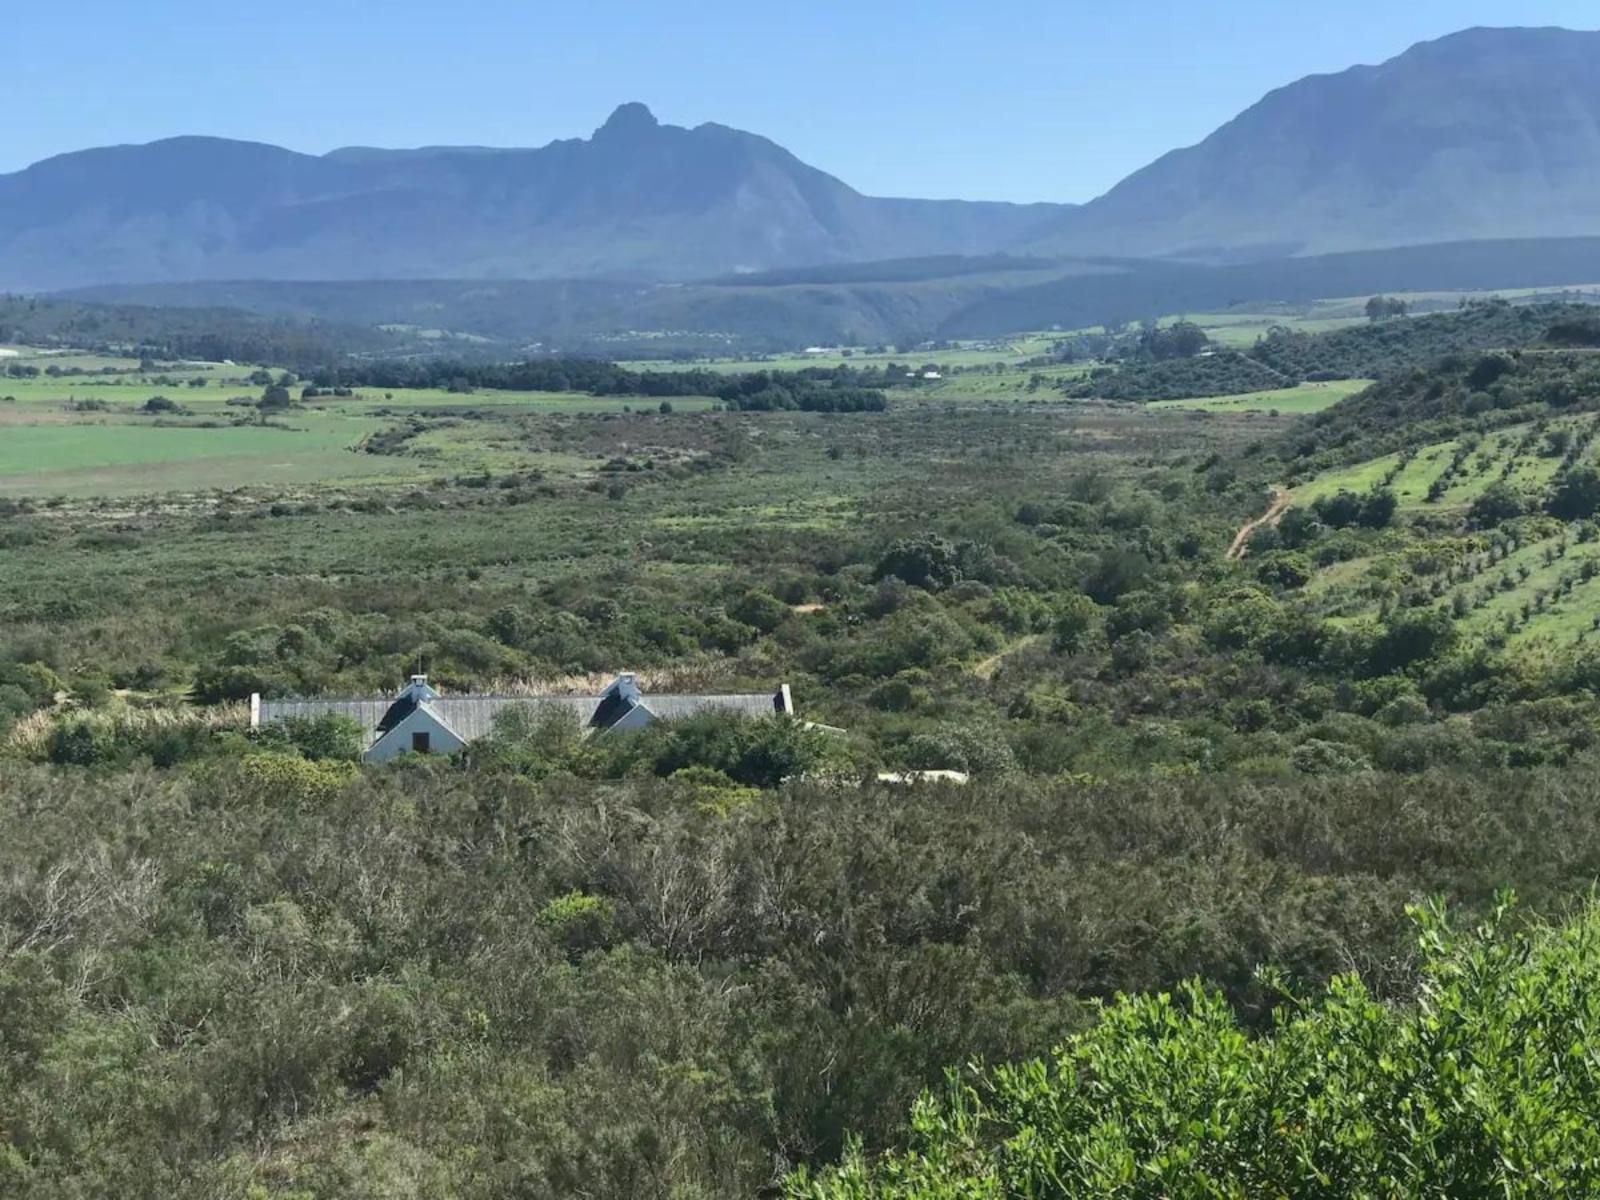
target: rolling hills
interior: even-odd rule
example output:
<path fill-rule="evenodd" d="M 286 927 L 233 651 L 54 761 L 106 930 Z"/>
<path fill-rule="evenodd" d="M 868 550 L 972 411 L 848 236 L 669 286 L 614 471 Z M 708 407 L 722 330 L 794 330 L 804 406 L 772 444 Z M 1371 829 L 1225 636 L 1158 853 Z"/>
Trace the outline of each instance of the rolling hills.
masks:
<path fill-rule="evenodd" d="M 1301 304 L 1319 299 L 1427 289 L 1472 291 L 1514 287 L 1555 289 L 1600 280 L 1600 238 L 1470 243 L 1216 266 L 1100 259 L 1056 261 L 1016 258 L 899 260 L 759 274 L 700 283 L 651 285 L 589 280 L 224 281 L 110 286 L 73 290 L 73 300 L 140 306 L 225 307 L 303 319 L 445 331 L 505 344 L 604 354 L 658 354 L 668 349 L 774 351 L 806 346 L 916 342 L 929 338 L 987 337 L 1055 327 L 1070 329 L 1173 313 L 1217 311 L 1251 299 Z"/>

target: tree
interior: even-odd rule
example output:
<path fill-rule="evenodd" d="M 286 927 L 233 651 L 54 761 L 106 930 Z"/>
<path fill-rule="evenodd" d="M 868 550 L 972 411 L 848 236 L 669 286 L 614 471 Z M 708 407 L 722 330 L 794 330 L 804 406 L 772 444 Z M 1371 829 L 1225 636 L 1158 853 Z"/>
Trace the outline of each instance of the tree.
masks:
<path fill-rule="evenodd" d="M 735 620 L 754 628 L 762 633 L 772 633 L 790 614 L 789 607 L 776 597 L 766 592 L 752 590 L 743 594 L 728 610 L 730 616 Z"/>
<path fill-rule="evenodd" d="M 273 385 L 265 389 L 257 407 L 263 411 L 288 409 L 292 403 L 292 397 L 287 388 L 280 385 Z"/>
<path fill-rule="evenodd" d="M 1054 623 L 1054 647 L 1060 653 L 1075 653 L 1083 649 L 1096 622 L 1099 612 L 1098 606 L 1086 595 L 1071 595 L 1062 602 Z"/>
<path fill-rule="evenodd" d="M 1365 309 L 1368 320 L 1375 322 L 1407 315 L 1409 311 L 1409 303 L 1402 299 L 1381 295 L 1370 298 Z"/>
<path fill-rule="evenodd" d="M 1522 496 L 1505 481 L 1497 481 L 1484 490 L 1473 502 L 1468 511 L 1468 519 L 1476 528 L 1487 529 L 1522 515 L 1525 506 Z"/>
<path fill-rule="evenodd" d="M 1422 610 L 1408 613 L 1393 621 L 1377 640 L 1371 651 L 1371 664 L 1378 675 L 1399 671 L 1447 654 L 1459 643 L 1460 633 L 1450 614 L 1440 610 Z"/>
<path fill-rule="evenodd" d="M 878 579 L 894 576 L 914 586 L 935 590 L 951 586 L 962 578 L 957 547 L 947 539 L 934 534 L 925 534 L 914 537 L 899 539 L 890 546 L 878 563 L 875 575 Z"/>
<path fill-rule="evenodd" d="M 1257 577 L 1271 586 L 1285 590 L 1303 588 L 1314 576 L 1314 566 L 1304 554 L 1294 551 L 1277 551 L 1264 556 L 1259 561 L 1257 567 Z"/>
<path fill-rule="evenodd" d="M 1181 321 L 1167 328 L 1147 326 L 1140 336 L 1140 352 L 1147 357 L 1159 361 L 1194 357 L 1209 347 L 1210 341 L 1204 330 L 1191 322 Z"/>
<path fill-rule="evenodd" d="M 1551 515 L 1567 520 L 1579 520 L 1592 517 L 1600 512 L 1600 472 L 1588 467 L 1580 467 L 1567 472 L 1556 482 L 1546 506 Z"/>

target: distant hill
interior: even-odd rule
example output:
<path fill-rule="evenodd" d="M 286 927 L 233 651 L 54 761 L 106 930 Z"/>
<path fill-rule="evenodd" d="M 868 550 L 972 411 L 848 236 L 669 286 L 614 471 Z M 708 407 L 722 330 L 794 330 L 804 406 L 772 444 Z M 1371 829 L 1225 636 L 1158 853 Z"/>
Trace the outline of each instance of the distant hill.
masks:
<path fill-rule="evenodd" d="M 1600 338 L 1593 308 L 1542 305 L 1519 308 L 1492 306 L 1460 314 L 1372 327 L 1365 348 L 1372 365 L 1387 366 L 1374 386 L 1310 418 L 1281 437 L 1271 451 L 1285 462 L 1286 473 L 1302 478 L 1335 467 L 1562 413 L 1593 412 L 1600 408 L 1600 358 L 1592 350 L 1571 348 Z M 1362 353 L 1348 332 L 1306 340 L 1305 349 L 1319 342 L 1333 358 Z M 1317 362 L 1321 356 L 1311 352 L 1303 361 Z"/>
<path fill-rule="evenodd" d="M 1062 216 L 1048 235 L 1029 244 L 1040 253 L 1176 256 L 1213 260 L 1274 257 L 1478 239 L 1600 235 L 1600 33 L 1545 29 L 1474 29 L 1415 47 L 1387 63 L 1302 80 L 1272 93 L 1196 146 L 1170 153 L 1079 210 Z"/>
<path fill-rule="evenodd" d="M 225 307 L 178 308 L 86 303 L 63 299 L 0 297 L 0 342 L 43 347 L 71 347 L 152 355 L 160 358 L 215 362 L 265 363 L 298 369 L 313 367 L 355 354 L 383 358 L 414 354 L 429 348 L 424 343 L 369 327 L 287 315 L 259 315 Z"/>
<path fill-rule="evenodd" d="M 422 280 L 370 282 L 214 282 L 108 286 L 74 291 L 77 300 L 150 306 L 223 307 L 323 321 L 448 331 L 505 344 L 628 357 L 676 349 L 715 351 L 775 351 L 811 345 L 903 343 L 933 338 L 983 337 L 1056 327 L 1072 330 L 1115 320 L 1215 311 L 1253 300 L 1302 304 L 1327 297 L 1363 297 L 1379 292 L 1557 288 L 1600 281 L 1600 238 L 1445 245 L 1217 267 L 1115 260 L 933 259 L 842 265 L 693 284 L 644 286 L 613 281 Z"/>
<path fill-rule="evenodd" d="M 870 198 L 805 163 L 765 138 L 711 123 L 690 130 L 659 123 L 644 105 L 627 104 L 588 140 L 563 140 L 535 150 L 436 148 L 404 151 L 351 148 L 316 157 L 266 145 L 197 137 L 91 150 L 51 159 L 0 180 L 0 290 L 43 291 L 95 284 L 238 279 L 353 280 L 455 278 L 618 278 L 657 281 L 901 257 L 989 254 L 1031 238 L 1066 206 Z"/>
<path fill-rule="evenodd" d="M 1226 350 L 1204 356 L 1153 361 L 1131 360 L 1113 372 L 1093 376 L 1072 388 L 1073 396 L 1138 401 L 1200 398 L 1294 386 L 1310 380 L 1351 379 L 1384 380 L 1416 369 L 1430 369 L 1451 356 L 1545 344 L 1552 329 L 1559 330 L 1565 345 L 1589 345 L 1600 340 L 1600 319 L 1594 306 L 1545 303 L 1517 306 L 1499 301 L 1475 303 L 1462 310 L 1404 319 L 1392 319 L 1328 332 L 1308 333 L 1276 327 L 1245 352 Z"/>

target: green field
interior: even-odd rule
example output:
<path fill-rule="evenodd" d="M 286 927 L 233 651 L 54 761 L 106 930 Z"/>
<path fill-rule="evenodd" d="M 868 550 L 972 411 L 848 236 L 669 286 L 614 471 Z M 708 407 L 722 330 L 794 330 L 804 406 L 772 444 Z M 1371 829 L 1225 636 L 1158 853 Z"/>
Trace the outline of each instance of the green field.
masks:
<path fill-rule="evenodd" d="M 572 393 L 452 392 L 441 389 L 365 390 L 352 397 L 317 397 L 260 423 L 254 401 L 261 390 L 241 367 L 193 363 L 143 375 L 132 360 L 80 355 L 64 356 L 24 353 L 0 361 L 71 368 L 97 373 L 0 379 L 0 495 L 84 497 L 317 485 L 361 486 L 408 478 L 429 479 L 448 473 L 520 468 L 580 472 L 592 469 L 591 459 L 546 452 L 520 434 L 518 420 L 538 415 L 599 416 L 658 411 L 662 401 Z M 371 436 L 418 419 L 428 426 L 398 454 L 366 454 L 358 451 Z M 673 413 L 692 414 L 717 406 L 713 398 L 686 395 L 668 400 Z M 180 405 L 183 413 L 149 416 L 139 410 L 158 394 Z M 485 417 L 462 426 L 461 416 Z M 196 377 L 206 381 L 203 387 L 188 386 Z"/>
<path fill-rule="evenodd" d="M 1157 410 L 1184 410 L 1214 412 L 1277 412 L 1282 414 L 1299 415 L 1320 412 L 1361 391 L 1371 384 L 1367 379 L 1304 384 L 1297 387 L 1213 398 L 1153 402 L 1148 407 Z"/>
<path fill-rule="evenodd" d="M 296 414 L 285 426 L 189 427 L 122 420 L 0 426 L 0 495 L 123 495 L 152 492 L 182 492 L 264 485 L 374 482 L 406 473 L 409 468 L 400 460 L 354 453 L 361 436 L 378 428 L 377 423 L 313 414 Z"/>

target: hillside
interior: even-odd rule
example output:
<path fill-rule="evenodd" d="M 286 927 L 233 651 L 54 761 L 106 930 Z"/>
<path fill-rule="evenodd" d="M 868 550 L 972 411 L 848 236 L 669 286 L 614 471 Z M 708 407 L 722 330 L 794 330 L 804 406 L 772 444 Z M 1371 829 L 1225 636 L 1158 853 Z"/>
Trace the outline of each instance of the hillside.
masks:
<path fill-rule="evenodd" d="M 174 308 L 113 304 L 90 304 L 62 299 L 0 298 L 0 344 L 19 343 L 32 346 L 149 352 L 161 357 L 215 362 L 232 361 L 299 367 L 317 366 L 355 353 L 391 357 L 423 348 L 422 342 L 368 326 L 287 314 L 261 315 L 225 307 Z"/>
<path fill-rule="evenodd" d="M 1417 290 L 1474 290 L 1517 287 L 1562 287 L 1600 280 L 1600 238 L 1448 245 L 1212 268 L 1091 258 L 1050 263 L 1011 258 L 897 260 L 788 271 L 695 284 L 644 286 L 613 281 L 475 280 L 207 282 L 109 286 L 73 290 L 75 299 L 123 304 L 230 308 L 332 321 L 438 329 L 515 344 L 546 343 L 567 351 L 615 352 L 620 344 L 651 352 L 673 346 L 771 351 L 817 344 L 876 343 L 1007 335 L 1021 330 L 1082 328 L 1117 319 L 1220 310 L 1247 299 L 1301 304 L 1322 298 Z"/>
<path fill-rule="evenodd" d="M 1516 425 L 1600 409 L 1600 357 L 1589 351 L 1535 350 L 1451 355 L 1432 370 L 1400 374 L 1311 418 L 1307 426 L 1283 437 L 1280 448 L 1291 472 L 1300 475 L 1341 464 L 1359 462 Z"/>
<path fill-rule="evenodd" d="M 1417 46 L 1386 63 L 1302 80 L 1272 93 L 1196 146 L 1169 153 L 1077 212 L 1064 215 L 1050 234 L 1033 244 L 1040 252 L 1087 253 L 1113 246 L 1118 254 L 1266 258 L 1458 240 L 1593 235 L 1600 229 L 1592 198 L 1600 181 L 1600 33 L 1547 29 L 1473 29 Z"/>
<path fill-rule="evenodd" d="M 1449 356 L 1538 345 L 1546 342 L 1553 326 L 1563 332 L 1562 344 L 1586 344 L 1593 336 L 1593 308 L 1551 303 L 1516 306 L 1503 302 L 1483 302 L 1453 312 L 1361 325 L 1329 332 L 1307 333 L 1276 326 L 1247 351 L 1220 351 L 1205 356 L 1151 361 L 1135 358 L 1113 371 L 1105 369 L 1071 388 L 1075 396 L 1130 401 L 1154 401 L 1222 396 L 1294 385 L 1310 381 L 1389 378 L 1410 370 L 1430 369 Z"/>
<path fill-rule="evenodd" d="M 0 179 L 0 290 L 50 290 L 92 284 L 226 279 L 572 278 L 617 276 L 661 280 L 880 258 L 991 253 L 1030 237 L 1063 207 L 869 198 L 756 135 L 713 124 L 690 129 L 660 124 L 643 104 L 623 105 L 591 139 L 558 141 L 540 149 L 433 148 L 410 151 L 347 149 L 316 157 L 266 145 L 193 137 L 65 154 Z"/>

